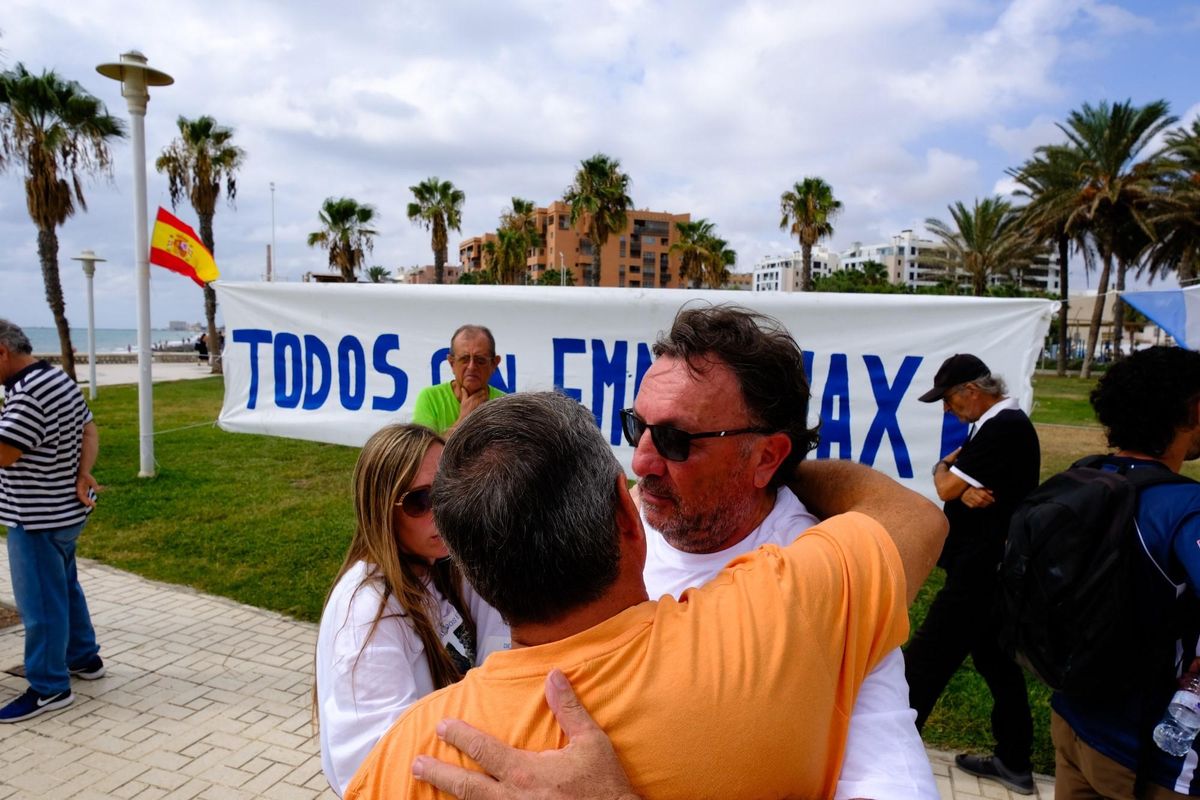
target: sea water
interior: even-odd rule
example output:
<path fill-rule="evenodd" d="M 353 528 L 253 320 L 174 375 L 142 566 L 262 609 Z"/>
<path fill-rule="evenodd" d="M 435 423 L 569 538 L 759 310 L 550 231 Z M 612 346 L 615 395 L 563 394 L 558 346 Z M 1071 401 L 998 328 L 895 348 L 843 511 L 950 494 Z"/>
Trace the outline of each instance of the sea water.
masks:
<path fill-rule="evenodd" d="M 138 337 L 136 329 L 119 329 L 97 328 L 95 334 L 97 354 L 124 352 L 136 352 L 138 348 L 137 341 Z M 40 354 L 58 354 L 61 350 L 57 329 L 53 327 L 22 327 L 31 342 L 32 352 Z M 164 343 L 176 345 L 183 343 L 193 342 L 199 337 L 199 332 L 159 329 L 151 329 L 150 336 L 152 348 Z M 71 327 L 70 332 L 71 340 L 76 352 L 86 354 L 88 347 L 88 333 L 86 328 Z"/>

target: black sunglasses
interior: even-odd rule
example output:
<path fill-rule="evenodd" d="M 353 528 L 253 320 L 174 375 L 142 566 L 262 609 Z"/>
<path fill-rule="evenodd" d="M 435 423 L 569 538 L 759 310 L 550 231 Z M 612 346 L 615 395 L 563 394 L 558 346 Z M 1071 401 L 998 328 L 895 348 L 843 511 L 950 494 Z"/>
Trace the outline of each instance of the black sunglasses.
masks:
<path fill-rule="evenodd" d="M 431 486 L 424 486 L 407 491 L 401 495 L 395 505 L 400 507 L 403 513 L 410 517 L 417 518 L 428 514 L 432 507 Z"/>
<path fill-rule="evenodd" d="M 667 425 L 646 423 L 630 408 L 621 411 L 622 428 L 626 440 L 632 447 L 637 447 L 645 431 L 650 430 L 651 440 L 657 452 L 665 459 L 678 462 L 686 461 L 690 453 L 691 440 L 703 438 L 718 438 L 746 434 L 766 434 L 774 432 L 764 428 L 752 427 L 732 430 L 689 433 Z"/>

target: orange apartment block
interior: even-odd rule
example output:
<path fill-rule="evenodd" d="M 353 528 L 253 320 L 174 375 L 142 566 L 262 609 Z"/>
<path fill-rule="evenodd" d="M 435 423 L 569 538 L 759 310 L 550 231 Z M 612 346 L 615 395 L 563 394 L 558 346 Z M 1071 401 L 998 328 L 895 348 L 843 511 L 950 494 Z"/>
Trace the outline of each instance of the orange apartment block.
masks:
<path fill-rule="evenodd" d="M 690 221 L 690 215 L 630 209 L 627 213 L 627 226 L 623 231 L 611 233 L 601 253 L 601 274 L 596 285 L 608 287 L 651 288 L 679 288 L 679 256 L 669 253 L 670 247 L 680 238 L 674 223 Z M 543 243 L 542 247 L 531 249 L 527 262 L 529 283 L 535 283 L 548 269 L 560 270 L 565 267 L 573 272 L 576 285 L 583 285 L 586 272 L 592 261 L 592 243 L 570 224 L 570 206 L 560 200 L 537 210 L 537 223 Z M 485 243 L 496 238 L 493 232 L 463 240 L 459 247 L 460 262 L 465 273 L 486 267 Z"/>

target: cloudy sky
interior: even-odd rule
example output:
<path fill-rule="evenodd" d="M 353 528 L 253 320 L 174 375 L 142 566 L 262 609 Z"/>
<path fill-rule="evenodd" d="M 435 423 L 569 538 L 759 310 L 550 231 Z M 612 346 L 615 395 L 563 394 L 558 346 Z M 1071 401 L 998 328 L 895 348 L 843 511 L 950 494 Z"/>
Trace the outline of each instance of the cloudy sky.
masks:
<path fill-rule="evenodd" d="M 247 155 L 234 208 L 222 203 L 215 218 L 216 257 L 226 280 L 260 280 L 271 235 L 273 195 L 278 274 L 287 281 L 326 266 L 325 255 L 304 245 L 324 197 L 345 195 L 378 207 L 380 235 L 370 262 L 394 269 L 432 262 L 428 234 L 406 220 L 409 186 L 431 175 L 451 180 L 466 193 L 463 236 L 490 230 L 513 194 L 545 204 L 561 195 L 579 161 L 600 150 L 618 158 L 631 176 L 635 206 L 710 218 L 739 253 L 739 268 L 796 247 L 779 229 L 779 194 L 807 174 L 825 177 L 844 204 L 832 245 L 877 241 L 945 212 L 947 204 L 1008 189 L 1004 171 L 1059 136 L 1055 123 L 1086 102 L 1165 99 L 1184 121 L 1200 115 L 1200 5 L 1190 0 L 904 0 L 520 2 L 266 2 L 262 0 L 90 0 L 86 3 L 7 0 L 0 22 L 0 64 L 54 69 L 104 100 L 115 115 L 127 116 L 118 84 L 98 76 L 94 67 L 136 47 L 176 83 L 153 91 L 146 121 L 150 209 L 169 205 L 166 180 L 153 171 L 153 158 L 175 136 L 175 117 L 208 114 L 233 127 Z M 60 228 L 60 264 L 71 323 L 86 325 L 84 278 L 70 256 L 90 247 L 109 260 L 97 280 L 97 319 L 101 327 L 134 327 L 132 171 L 128 142 L 117 143 L 114 174 L 87 185 L 88 209 Z M 51 324 L 19 172 L 0 175 L 0 313 L 29 326 Z M 202 318 L 202 294 L 192 282 L 153 267 L 153 323 Z M 184 204 L 179 215 L 195 226 L 194 213 Z"/>

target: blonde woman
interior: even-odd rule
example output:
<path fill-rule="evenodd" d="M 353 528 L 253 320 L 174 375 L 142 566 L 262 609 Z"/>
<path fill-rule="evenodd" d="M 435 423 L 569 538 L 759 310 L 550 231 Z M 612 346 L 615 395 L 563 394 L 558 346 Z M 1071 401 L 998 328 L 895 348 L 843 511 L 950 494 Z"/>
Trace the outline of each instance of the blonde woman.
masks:
<path fill-rule="evenodd" d="M 318 718 L 323 770 L 332 788 L 340 795 L 375 743 L 408 706 L 426 694 L 459 680 L 469 667 L 480 664 L 489 652 L 509 646 L 509 631 L 497 613 L 474 593 L 448 555 L 431 515 L 430 491 L 444 441 L 428 429 L 413 425 L 391 425 L 374 434 L 364 446 L 353 473 L 357 529 L 324 607 L 317 642 L 315 701 Z"/>

